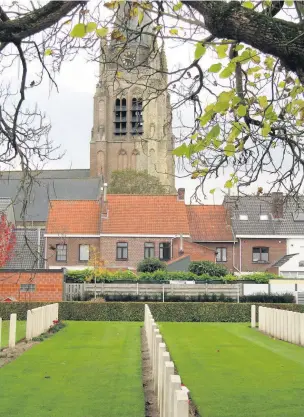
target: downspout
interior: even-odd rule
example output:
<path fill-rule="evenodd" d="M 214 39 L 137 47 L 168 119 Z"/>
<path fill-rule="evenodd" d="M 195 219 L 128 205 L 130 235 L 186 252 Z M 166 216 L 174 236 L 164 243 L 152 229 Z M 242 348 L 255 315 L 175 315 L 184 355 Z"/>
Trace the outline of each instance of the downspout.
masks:
<path fill-rule="evenodd" d="M 233 231 L 232 229 L 233 239 L 234 239 L 233 242 L 233 267 L 237 272 L 241 272 L 240 271 L 235 265 L 235 249 L 236 239 Z"/>
<path fill-rule="evenodd" d="M 240 269 L 239 271 L 241 274 L 242 270 L 242 246 L 241 237 L 239 241 L 240 247 L 240 266 L 239 264 Z"/>
<path fill-rule="evenodd" d="M 45 237 L 45 248 L 44 259 L 45 257 L 44 262 L 44 268 L 47 269 L 47 237 Z"/>
<path fill-rule="evenodd" d="M 37 229 L 38 236 L 37 243 L 37 250 L 38 260 L 37 267 L 39 270 L 40 266 L 41 249 L 41 229 L 39 226 Z"/>

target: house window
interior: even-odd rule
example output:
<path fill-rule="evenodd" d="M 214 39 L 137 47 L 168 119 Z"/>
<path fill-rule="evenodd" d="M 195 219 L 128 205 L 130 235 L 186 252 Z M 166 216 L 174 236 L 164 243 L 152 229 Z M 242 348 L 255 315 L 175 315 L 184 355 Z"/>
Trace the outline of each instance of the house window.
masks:
<path fill-rule="evenodd" d="M 159 259 L 164 261 L 172 259 L 171 258 L 171 246 L 169 242 L 163 242 L 159 244 Z"/>
<path fill-rule="evenodd" d="M 56 261 L 60 261 L 62 262 L 67 261 L 67 245 L 65 244 L 57 244 L 56 247 Z"/>
<path fill-rule="evenodd" d="M 132 99 L 131 118 L 131 131 L 132 135 L 139 135 L 143 134 L 143 118 L 142 99 L 140 98 L 134 98 Z"/>
<path fill-rule="evenodd" d="M 117 243 L 116 252 L 116 256 L 117 260 L 127 260 L 128 258 L 128 243 L 126 242 L 119 242 Z"/>
<path fill-rule="evenodd" d="M 259 262 L 261 263 L 266 262 L 264 263 L 269 262 L 269 248 L 265 247 L 255 247 L 253 248 L 252 257 L 252 261 L 255 262 Z"/>
<path fill-rule="evenodd" d="M 88 261 L 90 257 L 90 249 L 89 245 L 85 244 L 81 244 L 80 246 L 79 244 L 79 260 L 82 261 Z"/>
<path fill-rule="evenodd" d="M 123 136 L 127 134 L 127 105 L 126 100 L 125 98 L 121 99 L 117 98 L 115 102 L 114 115 L 114 134 L 118 136 Z"/>
<path fill-rule="evenodd" d="M 152 243 L 146 242 L 144 245 L 144 258 L 154 258 L 155 256 L 155 247 L 154 243 Z"/>
<path fill-rule="evenodd" d="M 269 219 L 267 214 L 261 214 L 260 216 L 260 220 L 265 221 L 263 220 L 268 220 Z"/>
<path fill-rule="evenodd" d="M 248 220 L 248 215 L 246 214 L 240 214 L 239 217 L 240 220 L 244 221 L 245 219 L 245 221 Z"/>
<path fill-rule="evenodd" d="M 34 284 L 21 284 L 20 287 L 20 292 L 34 292 L 36 289 L 36 285 Z"/>
<path fill-rule="evenodd" d="M 227 248 L 225 247 L 218 247 L 220 248 L 216 248 L 216 261 L 219 262 L 227 262 Z"/>

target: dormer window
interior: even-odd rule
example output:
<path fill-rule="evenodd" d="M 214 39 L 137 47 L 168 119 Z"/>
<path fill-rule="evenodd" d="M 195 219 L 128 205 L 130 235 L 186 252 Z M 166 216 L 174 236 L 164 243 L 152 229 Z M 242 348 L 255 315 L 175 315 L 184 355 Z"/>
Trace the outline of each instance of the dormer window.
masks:
<path fill-rule="evenodd" d="M 269 216 L 266 214 L 260 214 L 260 220 L 262 221 L 269 220 Z"/>
<path fill-rule="evenodd" d="M 246 214 L 240 214 L 239 216 L 239 220 L 245 221 L 248 220 L 248 215 Z"/>

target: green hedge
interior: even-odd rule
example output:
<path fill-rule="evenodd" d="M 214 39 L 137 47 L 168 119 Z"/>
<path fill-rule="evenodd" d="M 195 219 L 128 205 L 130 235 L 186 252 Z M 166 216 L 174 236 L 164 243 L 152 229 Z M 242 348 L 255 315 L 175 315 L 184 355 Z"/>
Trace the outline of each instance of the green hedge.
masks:
<path fill-rule="evenodd" d="M 169 302 L 167 303 L 148 303 L 152 313 L 156 321 L 191 322 L 250 322 L 251 303 L 205 303 Z M 59 316 L 60 320 L 99 321 L 143 321 L 144 315 L 144 307 L 145 303 L 135 302 L 128 303 L 120 302 L 103 303 L 87 302 L 61 302 L 59 305 Z M 27 310 L 44 304 L 46 303 L 0 303 L 0 316 L 6 321 L 11 313 L 17 313 L 18 320 L 25 320 L 26 316 Z M 304 312 L 304 305 L 288 304 L 257 304 L 281 309 Z"/>
<path fill-rule="evenodd" d="M 227 275 L 229 273 L 226 267 L 216 263 L 209 261 L 191 261 L 189 267 L 189 271 L 197 275 L 207 274 L 211 276 L 217 277 L 221 277 Z"/>

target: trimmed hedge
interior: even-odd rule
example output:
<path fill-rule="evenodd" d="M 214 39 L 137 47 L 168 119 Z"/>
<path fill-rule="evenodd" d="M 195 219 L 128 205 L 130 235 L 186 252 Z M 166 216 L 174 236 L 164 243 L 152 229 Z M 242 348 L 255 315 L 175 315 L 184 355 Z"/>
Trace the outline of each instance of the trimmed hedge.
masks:
<path fill-rule="evenodd" d="M 197 275 L 199 275 L 208 274 L 209 276 L 218 277 L 222 277 L 226 275 L 228 275 L 228 271 L 226 267 L 223 266 L 210 261 L 191 261 L 189 267 L 189 272 L 191 272 Z"/>
<path fill-rule="evenodd" d="M 207 303 L 169 302 L 167 303 L 148 303 L 152 313 L 156 321 L 189 322 L 250 322 L 251 308 L 252 303 Z M 145 303 L 135 302 L 128 303 L 118 302 L 105 303 L 85 302 L 61 302 L 59 305 L 59 314 L 60 320 L 99 321 L 143 321 L 144 317 L 144 307 Z M 45 303 L 26 303 L 19 302 L 15 303 L 0 303 L 0 316 L 6 321 L 11 313 L 17 313 L 18 320 L 25 320 L 26 316 L 27 310 L 39 306 L 47 304 Z M 269 307 L 300 312 L 304 313 L 304 305 L 290 304 L 265 304 Z"/>
<path fill-rule="evenodd" d="M 149 259 L 145 259 L 138 263 L 137 268 L 137 272 L 154 272 L 158 270 L 165 270 L 168 268 L 167 267 L 166 263 L 156 258 L 147 258 Z"/>

